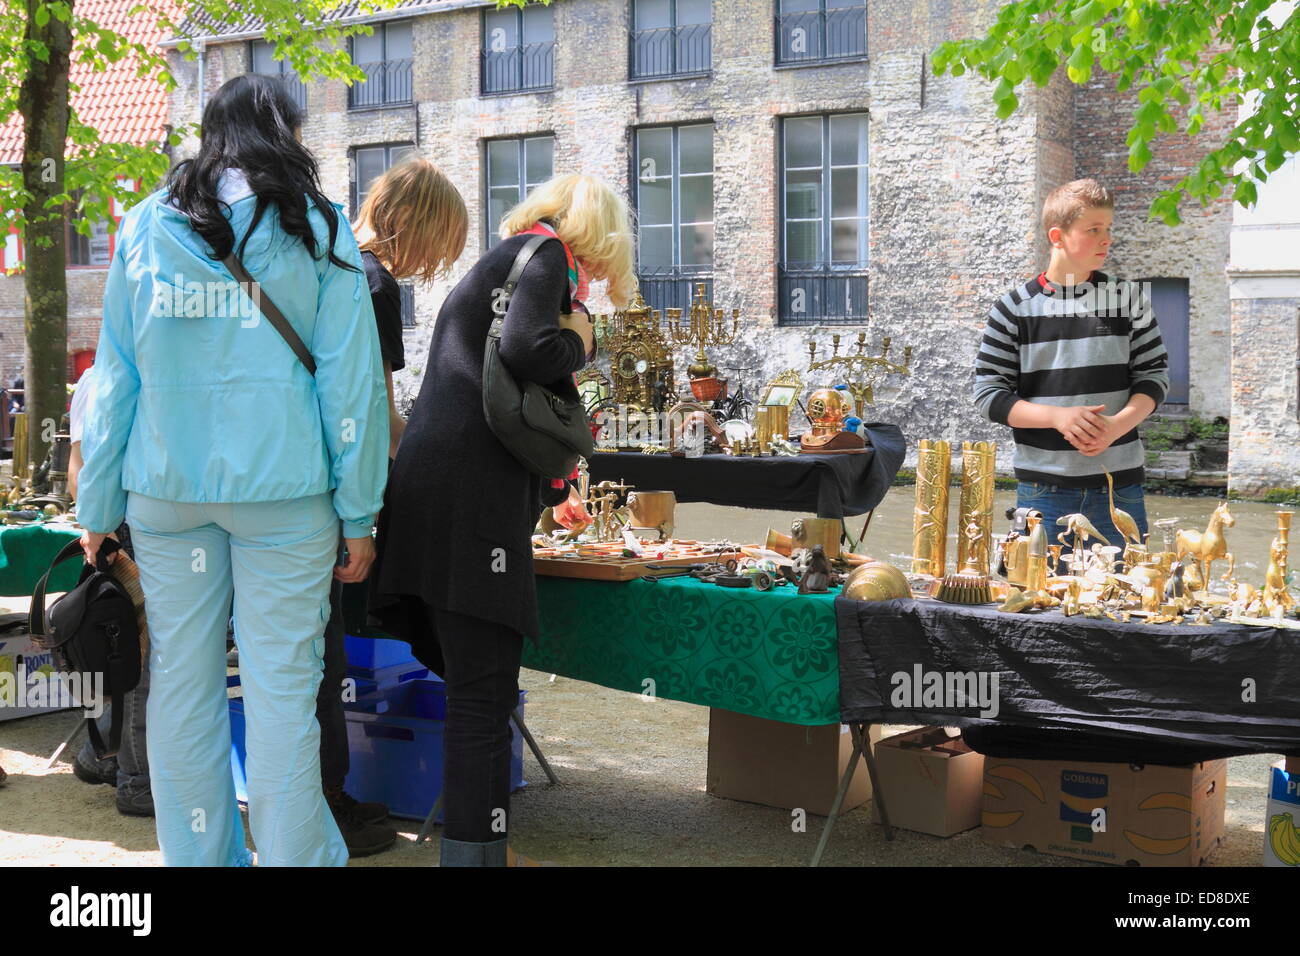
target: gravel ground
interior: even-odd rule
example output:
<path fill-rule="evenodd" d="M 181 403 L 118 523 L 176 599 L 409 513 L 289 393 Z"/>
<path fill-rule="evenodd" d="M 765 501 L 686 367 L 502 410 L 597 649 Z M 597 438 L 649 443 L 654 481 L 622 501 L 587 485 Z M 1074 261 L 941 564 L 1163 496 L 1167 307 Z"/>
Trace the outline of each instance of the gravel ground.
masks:
<path fill-rule="evenodd" d="M 645 701 L 635 695 L 525 669 L 520 684 L 528 690 L 528 724 L 562 783 L 550 787 L 538 763 L 526 750 L 525 775 L 531 784 L 513 798 L 513 845 L 522 853 L 564 865 L 635 866 L 784 866 L 808 863 L 825 818 L 809 816 L 807 832 L 793 833 L 789 811 L 709 796 L 705 791 L 708 729 L 708 708 L 671 701 Z M 111 787 L 86 785 L 74 778 L 67 755 L 46 775 L 39 769 L 77 720 L 71 711 L 0 724 L 0 763 L 11 775 L 0 791 L 0 865 L 160 866 L 152 820 L 119 816 Z M 945 840 L 902 830 L 888 843 L 865 804 L 840 818 L 824 861 L 827 866 L 1100 866 L 985 844 L 975 830 Z M 1226 839 L 1211 861 L 1211 866 L 1255 866 L 1261 864 L 1268 765 L 1276 758 L 1260 755 L 1229 760 Z M 415 845 L 416 822 L 395 821 L 403 836 L 391 851 L 351 863 L 355 866 L 429 866 L 437 863 L 437 840 Z"/>

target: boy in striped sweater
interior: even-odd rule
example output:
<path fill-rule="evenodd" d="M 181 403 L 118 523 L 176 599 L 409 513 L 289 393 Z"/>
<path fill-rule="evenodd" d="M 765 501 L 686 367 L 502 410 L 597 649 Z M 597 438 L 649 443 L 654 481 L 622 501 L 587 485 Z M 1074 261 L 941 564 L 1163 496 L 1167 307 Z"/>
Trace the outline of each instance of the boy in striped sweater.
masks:
<path fill-rule="evenodd" d="M 1149 289 L 1101 273 L 1110 245 L 1114 203 L 1111 193 L 1093 179 L 1080 179 L 1056 188 L 1045 201 L 1041 222 L 1051 245 L 1051 261 L 1043 274 L 1008 291 L 993 304 L 976 360 L 975 402 L 986 417 L 1013 429 L 1016 446 L 1014 469 L 1018 479 L 1017 506 L 1041 510 L 1051 538 L 1058 534 L 1057 517 L 1081 512 L 1110 543 L 1123 547 L 1124 541 L 1111 519 L 1106 472 L 1114 478 L 1114 506 L 1132 516 L 1144 537 L 1147 529 L 1143 490 L 1145 451 L 1135 428 L 1163 401 L 1169 386 L 1166 352 L 1152 308 Z"/>

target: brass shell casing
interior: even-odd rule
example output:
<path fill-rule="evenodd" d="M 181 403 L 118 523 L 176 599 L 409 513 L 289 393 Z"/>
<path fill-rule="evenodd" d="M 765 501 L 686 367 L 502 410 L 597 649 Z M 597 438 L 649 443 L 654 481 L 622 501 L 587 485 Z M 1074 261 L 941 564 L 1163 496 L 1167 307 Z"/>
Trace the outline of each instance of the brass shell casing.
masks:
<path fill-rule="evenodd" d="M 951 444 L 944 440 L 921 440 L 918 447 L 916 475 L 916 500 L 914 512 L 914 535 L 912 573 L 927 574 L 937 578 L 945 575 L 951 462 Z"/>
<path fill-rule="evenodd" d="M 957 568 L 959 573 L 968 569 L 980 574 L 989 574 L 992 543 L 992 518 L 996 443 L 981 441 L 977 442 L 963 442 L 962 451 L 963 463 L 959 515 Z"/>
<path fill-rule="evenodd" d="M 1046 591 L 1048 579 L 1047 567 L 1048 545 L 1046 532 L 1041 523 L 1041 519 L 1029 517 L 1030 528 L 1026 556 L 1026 568 L 1025 577 L 1027 590 L 1031 592 Z"/>

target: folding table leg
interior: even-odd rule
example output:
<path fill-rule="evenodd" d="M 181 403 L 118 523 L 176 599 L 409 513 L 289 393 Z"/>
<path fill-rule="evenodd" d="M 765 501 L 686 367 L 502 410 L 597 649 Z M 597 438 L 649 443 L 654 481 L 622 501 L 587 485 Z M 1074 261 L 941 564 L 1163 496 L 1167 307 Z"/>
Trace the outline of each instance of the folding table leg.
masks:
<path fill-rule="evenodd" d="M 560 782 L 539 747 L 531 733 L 527 728 L 520 712 L 517 708 L 513 713 L 513 719 L 522 736 L 547 776 L 550 784 L 556 785 Z"/>
<path fill-rule="evenodd" d="M 524 722 L 517 708 L 512 714 L 512 718 L 536 758 L 546 774 L 550 783 L 555 786 L 559 781 Z M 415 840 L 417 844 L 423 842 L 430 834 L 443 802 L 443 795 L 440 793 L 419 831 Z"/>
<path fill-rule="evenodd" d="M 88 720 L 84 719 L 77 722 L 73 729 L 65 739 L 58 746 L 48 760 L 43 770 L 46 771 L 50 770 L 62 752 L 74 742 L 86 725 Z"/>
<path fill-rule="evenodd" d="M 831 832 L 853 779 L 859 756 L 865 756 L 873 788 L 873 800 L 878 801 L 886 839 L 893 840 L 893 832 L 888 820 L 883 794 L 879 787 L 875 761 L 869 743 L 869 724 L 850 723 L 849 727 L 854 740 L 854 746 L 814 853 L 810 866 L 818 866 L 828 844 Z"/>

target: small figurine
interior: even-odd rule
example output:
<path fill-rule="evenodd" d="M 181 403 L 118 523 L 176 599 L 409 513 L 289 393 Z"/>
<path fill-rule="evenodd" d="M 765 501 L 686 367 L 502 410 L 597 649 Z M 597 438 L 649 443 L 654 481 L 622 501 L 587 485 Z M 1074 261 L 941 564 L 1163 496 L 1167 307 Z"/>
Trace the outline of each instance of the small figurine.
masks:
<path fill-rule="evenodd" d="M 831 567 L 822 545 L 816 543 L 808 553 L 807 565 L 801 576 L 798 590 L 798 594 L 819 593 L 824 593 L 828 591 L 832 573 Z"/>
<path fill-rule="evenodd" d="M 1181 561 L 1186 554 L 1192 555 L 1198 566 L 1202 589 L 1208 589 L 1211 576 L 1211 568 L 1214 561 L 1225 558 L 1229 561 L 1228 570 L 1221 579 L 1225 581 L 1231 579 L 1235 565 L 1235 558 L 1227 549 L 1227 543 L 1222 529 L 1236 525 L 1225 500 L 1216 507 L 1204 532 L 1178 530 L 1175 537 L 1175 559 Z"/>
<path fill-rule="evenodd" d="M 1112 522 L 1121 535 L 1126 545 L 1131 540 L 1134 544 L 1141 545 L 1142 541 L 1136 521 L 1128 513 L 1116 508 L 1114 502 L 1114 487 L 1113 478 L 1109 471 L 1105 471 L 1109 493 L 1109 509 Z"/>

